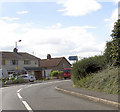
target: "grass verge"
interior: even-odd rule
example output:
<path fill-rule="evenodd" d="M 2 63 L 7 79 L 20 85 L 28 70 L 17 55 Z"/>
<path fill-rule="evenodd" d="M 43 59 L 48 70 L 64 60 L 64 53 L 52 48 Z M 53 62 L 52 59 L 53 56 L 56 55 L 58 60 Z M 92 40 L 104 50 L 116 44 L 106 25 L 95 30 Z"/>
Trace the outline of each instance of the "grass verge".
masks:
<path fill-rule="evenodd" d="M 81 79 L 81 80 L 75 82 L 74 87 L 79 88 L 84 88 L 90 90 L 98 91 L 100 92 L 104 92 L 110 94 L 120 94 L 119 87 L 118 73 L 119 69 L 118 67 L 108 67 L 107 69 L 103 70 L 100 72 L 92 74 L 87 75 L 86 77 Z"/>

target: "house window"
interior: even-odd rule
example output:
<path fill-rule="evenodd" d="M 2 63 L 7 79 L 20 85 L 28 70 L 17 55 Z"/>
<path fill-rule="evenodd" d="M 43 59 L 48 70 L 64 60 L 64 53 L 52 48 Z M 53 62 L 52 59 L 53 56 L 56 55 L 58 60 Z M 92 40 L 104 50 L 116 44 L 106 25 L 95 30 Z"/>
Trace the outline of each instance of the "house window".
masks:
<path fill-rule="evenodd" d="M 24 60 L 24 64 L 26 65 L 30 65 L 31 63 L 31 61 L 29 60 Z"/>
<path fill-rule="evenodd" d="M 35 66 L 37 64 L 36 60 L 35 62 Z"/>
<path fill-rule="evenodd" d="M 5 65 L 5 60 L 3 60 L 1 61 L 2 65 Z"/>
<path fill-rule="evenodd" d="M 11 60 L 10 63 L 12 65 L 18 65 L 18 60 Z"/>

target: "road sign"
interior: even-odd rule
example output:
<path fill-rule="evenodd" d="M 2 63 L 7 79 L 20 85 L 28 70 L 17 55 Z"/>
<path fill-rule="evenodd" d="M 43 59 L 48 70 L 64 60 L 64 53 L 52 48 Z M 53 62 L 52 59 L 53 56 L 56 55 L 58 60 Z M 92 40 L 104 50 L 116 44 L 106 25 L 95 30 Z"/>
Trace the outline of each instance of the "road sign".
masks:
<path fill-rule="evenodd" d="M 69 59 L 71 61 L 72 61 L 76 60 L 77 62 L 78 58 L 77 56 L 69 56 L 68 60 Z"/>

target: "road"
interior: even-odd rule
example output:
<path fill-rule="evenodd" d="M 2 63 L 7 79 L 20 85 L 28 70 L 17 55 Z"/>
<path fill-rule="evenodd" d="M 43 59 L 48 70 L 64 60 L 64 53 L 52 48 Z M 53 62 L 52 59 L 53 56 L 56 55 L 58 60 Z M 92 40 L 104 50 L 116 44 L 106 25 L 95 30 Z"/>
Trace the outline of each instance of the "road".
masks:
<path fill-rule="evenodd" d="M 1 105 L 0 103 L 0 108 L 2 104 L 2 111 L 3 110 L 31 110 L 31 112 L 35 110 L 116 110 L 116 108 L 103 104 L 97 103 L 84 99 L 65 94 L 60 92 L 56 90 L 55 91 L 55 87 L 61 84 L 65 83 L 69 83 L 69 81 L 65 80 L 62 81 L 54 81 L 41 83 L 31 84 L 21 85 L 13 86 L 2 88 L 0 90 L 0 97 L 2 93 L 2 103 Z"/>

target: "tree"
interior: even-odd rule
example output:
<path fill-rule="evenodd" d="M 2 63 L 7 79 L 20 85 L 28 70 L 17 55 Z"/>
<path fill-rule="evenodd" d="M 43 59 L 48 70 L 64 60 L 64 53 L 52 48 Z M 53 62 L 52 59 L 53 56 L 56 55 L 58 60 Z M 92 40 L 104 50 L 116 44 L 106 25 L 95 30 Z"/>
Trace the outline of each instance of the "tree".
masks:
<path fill-rule="evenodd" d="M 106 46 L 105 53 L 104 53 L 106 57 L 107 62 L 109 62 L 114 65 L 120 65 L 120 19 L 118 19 L 116 23 L 115 21 L 114 27 L 112 31 L 111 38 L 112 36 L 112 40 L 106 43 Z"/>
<path fill-rule="evenodd" d="M 116 39 L 120 38 L 120 19 L 118 19 L 116 23 L 115 21 L 114 28 L 112 31 L 111 37 L 114 39 Z"/>

